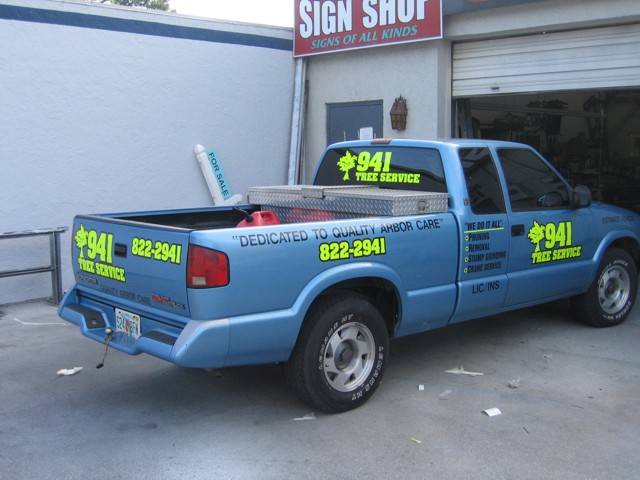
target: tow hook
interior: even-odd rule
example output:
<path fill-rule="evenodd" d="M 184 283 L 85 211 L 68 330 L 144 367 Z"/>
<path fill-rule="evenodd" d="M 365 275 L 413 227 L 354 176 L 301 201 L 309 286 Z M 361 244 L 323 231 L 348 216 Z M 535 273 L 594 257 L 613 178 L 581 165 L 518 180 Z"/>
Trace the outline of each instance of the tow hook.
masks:
<path fill-rule="evenodd" d="M 107 327 L 106 329 L 105 327 L 105 337 L 106 347 L 102 362 L 97 365 L 96 368 L 99 369 L 103 367 L 108 352 L 109 346 L 110 343 L 113 338 L 113 333 L 114 333 L 112 328 Z"/>

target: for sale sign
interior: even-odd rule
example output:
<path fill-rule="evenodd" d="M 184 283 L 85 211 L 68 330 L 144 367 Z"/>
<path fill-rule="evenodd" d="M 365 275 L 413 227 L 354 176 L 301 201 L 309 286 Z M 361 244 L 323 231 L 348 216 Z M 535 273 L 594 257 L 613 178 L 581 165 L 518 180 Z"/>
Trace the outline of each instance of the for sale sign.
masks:
<path fill-rule="evenodd" d="M 345 50 L 424 40 L 438 38 L 442 38 L 442 13 L 441 0 L 296 0 L 295 25 L 294 56 L 305 56 Z"/>

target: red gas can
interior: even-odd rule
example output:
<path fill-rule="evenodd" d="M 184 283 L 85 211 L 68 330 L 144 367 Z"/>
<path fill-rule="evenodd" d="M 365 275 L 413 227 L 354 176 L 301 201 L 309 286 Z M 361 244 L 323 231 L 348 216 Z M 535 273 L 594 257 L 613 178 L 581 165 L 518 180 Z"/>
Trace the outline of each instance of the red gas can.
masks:
<path fill-rule="evenodd" d="M 281 223 L 279 218 L 275 212 L 270 210 L 266 210 L 264 211 L 257 211 L 249 215 L 243 220 L 237 224 L 238 228 L 280 224 Z"/>

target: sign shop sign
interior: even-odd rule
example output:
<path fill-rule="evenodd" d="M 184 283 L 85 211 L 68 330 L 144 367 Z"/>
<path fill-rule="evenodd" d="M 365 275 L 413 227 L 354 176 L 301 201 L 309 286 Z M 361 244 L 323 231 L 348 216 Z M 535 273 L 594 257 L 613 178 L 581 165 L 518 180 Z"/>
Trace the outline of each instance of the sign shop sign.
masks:
<path fill-rule="evenodd" d="M 339 51 L 442 38 L 442 9 L 441 0 L 296 0 L 294 43 L 294 56 L 299 57 Z"/>

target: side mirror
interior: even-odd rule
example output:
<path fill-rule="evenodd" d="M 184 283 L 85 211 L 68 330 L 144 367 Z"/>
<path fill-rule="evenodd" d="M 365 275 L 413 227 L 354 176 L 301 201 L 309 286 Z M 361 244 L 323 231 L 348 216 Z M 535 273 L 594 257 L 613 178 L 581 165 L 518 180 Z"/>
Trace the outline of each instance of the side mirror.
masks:
<path fill-rule="evenodd" d="M 572 201 L 571 203 L 573 208 L 580 208 L 589 207 L 592 202 L 592 194 L 590 190 L 587 186 L 583 185 L 578 185 L 574 187 L 572 195 Z"/>

